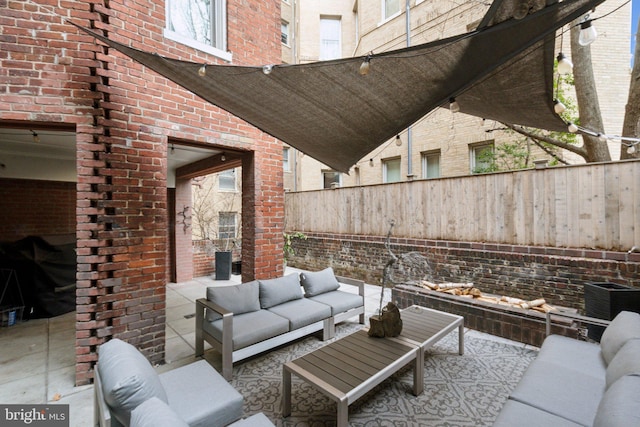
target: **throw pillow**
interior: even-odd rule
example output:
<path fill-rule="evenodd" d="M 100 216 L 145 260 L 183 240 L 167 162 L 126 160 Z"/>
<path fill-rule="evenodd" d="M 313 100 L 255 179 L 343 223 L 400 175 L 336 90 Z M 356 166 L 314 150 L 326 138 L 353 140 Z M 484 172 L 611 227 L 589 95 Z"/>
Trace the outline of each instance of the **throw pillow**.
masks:
<path fill-rule="evenodd" d="M 248 312 L 256 311 L 260 309 L 259 296 L 259 284 L 257 280 L 237 285 L 212 287 L 207 287 L 207 300 L 212 302 L 236 314 L 240 314 Z M 219 314 L 211 310 L 207 310 L 206 319 L 211 322 L 222 318 Z"/>
<path fill-rule="evenodd" d="M 166 403 L 167 399 L 166 393 L 155 370 L 149 362 L 134 346 L 119 339 L 113 339 L 99 346 L 98 370 L 100 377 L 104 398 L 109 406 L 113 416 L 124 425 L 129 425 L 131 413 L 136 407 L 152 397 L 156 397 Z"/>
<path fill-rule="evenodd" d="M 259 280 L 260 307 L 265 308 L 269 308 L 295 299 L 299 299 L 303 297 L 302 290 L 300 285 L 299 276 L 297 273 L 293 273 L 280 278 L 265 280 Z"/>
<path fill-rule="evenodd" d="M 188 424 L 177 415 L 167 404 L 155 397 L 153 397 L 144 402 L 132 411 L 131 416 L 131 422 L 130 427 L 188 427 Z"/>
<path fill-rule="evenodd" d="M 340 286 L 332 268 L 329 267 L 325 269 L 317 272 L 305 272 L 301 273 L 300 278 L 301 283 L 305 291 L 305 297 L 312 297 L 324 293 L 337 290 Z"/>
<path fill-rule="evenodd" d="M 629 339 L 640 338 L 640 314 L 634 312 L 622 311 L 615 317 L 603 332 L 600 343 L 603 357 L 608 365 L 619 350 Z"/>

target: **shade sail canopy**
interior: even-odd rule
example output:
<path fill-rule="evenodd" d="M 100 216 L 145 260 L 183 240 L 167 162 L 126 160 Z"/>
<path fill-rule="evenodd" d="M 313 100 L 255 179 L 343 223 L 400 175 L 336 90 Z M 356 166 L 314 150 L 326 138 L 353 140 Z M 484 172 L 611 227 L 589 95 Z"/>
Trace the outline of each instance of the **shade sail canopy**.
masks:
<path fill-rule="evenodd" d="M 506 0 L 494 3 L 477 31 L 403 49 L 370 55 L 370 72 L 364 76 L 358 72 L 365 57 L 360 57 L 295 65 L 274 65 L 265 74 L 263 67 L 207 65 L 205 77 L 198 74 L 202 64 L 172 59 L 129 47 L 87 29 L 80 27 L 101 41 L 214 104 L 338 171 L 345 172 L 367 154 L 438 107 L 448 105 L 451 96 L 460 104 L 461 112 L 506 123 L 564 132 L 567 125 L 553 112 L 553 72 L 555 31 L 593 8 L 605 0 L 568 0 L 548 5 L 522 19 L 500 20 L 513 11 L 516 0 Z"/>

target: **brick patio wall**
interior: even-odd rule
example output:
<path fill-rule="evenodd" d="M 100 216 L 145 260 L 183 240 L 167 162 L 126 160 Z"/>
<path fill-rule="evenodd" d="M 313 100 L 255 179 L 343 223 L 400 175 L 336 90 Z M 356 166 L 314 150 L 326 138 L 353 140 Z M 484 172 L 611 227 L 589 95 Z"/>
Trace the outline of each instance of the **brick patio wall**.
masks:
<path fill-rule="evenodd" d="M 431 280 L 438 282 L 473 282 L 482 292 L 528 299 L 545 298 L 549 304 L 584 310 L 584 284 L 591 282 L 610 282 L 632 287 L 640 288 L 640 253 L 627 253 L 590 250 L 490 244 L 467 242 L 441 241 L 391 238 L 392 251 L 398 256 L 404 253 L 417 252 L 426 258 L 433 273 Z M 293 245 L 296 254 L 288 260 L 288 265 L 304 269 L 317 270 L 330 266 L 339 274 L 362 279 L 371 284 L 381 283 L 383 267 L 390 256 L 384 246 L 384 237 L 306 233 L 308 240 L 294 240 Z"/>
<path fill-rule="evenodd" d="M 205 63 L 220 63 L 220 59 L 164 38 L 165 3 L 146 0 L 31 0 L 0 0 L 0 82 L 0 123 L 24 128 L 57 129 L 76 132 L 77 181 L 75 202 L 78 267 L 77 280 L 76 385 L 91 383 L 98 345 L 115 336 L 136 345 L 153 364 L 164 361 L 167 230 L 167 144 L 169 139 L 243 151 L 243 222 L 256 233 L 245 233 L 243 245 L 248 260 L 243 267 L 243 278 L 272 276 L 282 273 L 283 190 L 280 142 L 204 101 L 122 55 L 106 48 L 68 23 L 67 19 L 136 47 L 163 55 Z M 280 33 L 280 0 L 228 0 L 228 48 L 236 65 L 256 65 L 279 62 L 281 52 Z"/>

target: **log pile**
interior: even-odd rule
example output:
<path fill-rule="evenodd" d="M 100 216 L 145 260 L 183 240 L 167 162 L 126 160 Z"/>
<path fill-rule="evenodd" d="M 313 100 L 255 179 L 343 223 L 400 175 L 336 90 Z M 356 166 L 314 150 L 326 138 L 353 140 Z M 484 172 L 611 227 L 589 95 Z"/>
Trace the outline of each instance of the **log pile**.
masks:
<path fill-rule="evenodd" d="M 503 296 L 492 296 L 483 294 L 479 289 L 475 288 L 473 283 L 441 283 L 437 284 L 424 280 L 418 283 L 418 286 L 435 291 L 477 300 L 495 304 L 534 310 L 543 313 L 547 313 L 556 309 L 547 303 L 543 298 L 540 298 L 529 301 L 518 298 Z"/>

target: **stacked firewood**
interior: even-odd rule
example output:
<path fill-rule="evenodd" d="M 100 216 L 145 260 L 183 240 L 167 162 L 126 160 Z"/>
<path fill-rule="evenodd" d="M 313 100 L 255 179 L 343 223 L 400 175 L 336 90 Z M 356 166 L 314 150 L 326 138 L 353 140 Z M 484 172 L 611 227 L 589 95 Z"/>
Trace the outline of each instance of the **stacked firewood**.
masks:
<path fill-rule="evenodd" d="M 536 299 L 528 301 L 523 299 L 505 296 L 492 296 L 484 294 L 478 289 L 474 287 L 474 283 L 441 283 L 437 284 L 424 280 L 418 283 L 419 286 L 428 289 L 449 294 L 491 303 L 526 309 L 530 309 L 544 313 L 546 313 L 556 309 L 547 303 L 543 298 Z"/>

